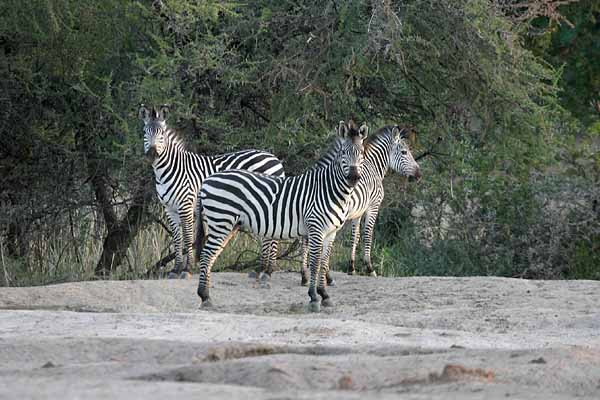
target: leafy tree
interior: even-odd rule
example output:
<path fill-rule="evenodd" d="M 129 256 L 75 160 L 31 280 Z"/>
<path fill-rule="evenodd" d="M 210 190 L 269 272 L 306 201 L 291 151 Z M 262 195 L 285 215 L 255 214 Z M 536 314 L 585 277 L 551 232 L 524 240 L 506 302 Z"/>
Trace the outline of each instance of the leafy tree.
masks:
<path fill-rule="evenodd" d="M 597 180 L 600 162 L 590 146 L 583 149 L 570 134 L 582 129 L 563 106 L 594 132 L 598 67 L 593 62 L 597 47 L 597 6 L 588 0 L 563 5 L 562 1 L 416 0 L 289 1 L 253 0 L 248 2 L 163 0 L 86 2 L 71 0 L 4 1 L 0 6 L 0 101 L 0 127 L 6 144 L 0 148 L 1 248 L 16 265 L 48 275 L 50 267 L 44 255 L 58 237 L 70 237 L 59 253 L 72 251 L 78 255 L 97 243 L 92 274 L 100 276 L 133 276 L 138 262 L 127 255 L 138 235 L 161 224 L 160 208 L 156 204 L 150 166 L 143 160 L 140 123 L 137 119 L 138 104 L 170 104 L 173 112 L 168 124 L 179 129 L 190 148 L 210 154 L 248 147 L 266 148 L 283 158 L 287 171 L 299 171 L 311 164 L 327 144 L 329 131 L 341 119 L 354 118 L 375 128 L 387 123 L 410 124 L 418 133 L 414 149 L 435 155 L 422 160 L 426 179 L 421 184 L 407 186 L 390 179 L 378 237 L 382 264 L 389 261 L 389 273 L 494 273 L 525 276 L 563 276 L 595 259 L 598 223 L 591 206 L 599 194 L 585 188 Z M 546 245 L 535 239 L 550 231 L 573 245 L 545 260 L 540 255 Z M 548 204 L 564 204 L 569 201 L 584 205 L 560 216 Z M 578 230 L 556 228 L 579 222 Z"/>

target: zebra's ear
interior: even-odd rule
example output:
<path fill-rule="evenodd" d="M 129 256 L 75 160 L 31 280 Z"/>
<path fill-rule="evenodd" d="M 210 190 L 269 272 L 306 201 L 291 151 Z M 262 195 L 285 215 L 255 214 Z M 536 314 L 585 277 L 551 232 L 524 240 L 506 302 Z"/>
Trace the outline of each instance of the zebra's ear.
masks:
<path fill-rule="evenodd" d="M 169 107 L 166 105 L 162 105 L 159 110 L 158 113 L 158 119 L 161 121 L 166 121 L 170 113 Z"/>
<path fill-rule="evenodd" d="M 392 129 L 392 133 L 395 139 L 405 139 L 407 136 L 407 129 L 404 128 L 397 125 L 395 125 Z"/>
<path fill-rule="evenodd" d="M 348 132 L 348 128 L 345 122 L 343 120 L 341 121 L 340 121 L 338 126 L 336 129 L 337 133 L 340 137 L 344 138 L 346 137 Z"/>
<path fill-rule="evenodd" d="M 359 133 L 361 137 L 363 140 L 367 137 L 369 132 L 369 128 L 366 123 L 362 123 L 364 124 L 359 128 Z"/>
<path fill-rule="evenodd" d="M 144 104 L 141 104 L 139 110 L 138 114 L 139 118 L 145 122 L 145 123 L 149 122 L 150 118 L 150 111 L 146 108 Z"/>

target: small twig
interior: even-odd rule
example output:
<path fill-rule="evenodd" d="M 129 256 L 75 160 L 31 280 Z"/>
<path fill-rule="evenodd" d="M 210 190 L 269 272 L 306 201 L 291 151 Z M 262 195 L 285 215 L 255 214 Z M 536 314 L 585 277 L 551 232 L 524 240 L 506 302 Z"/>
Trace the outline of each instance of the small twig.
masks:
<path fill-rule="evenodd" d="M 223 268 L 227 270 L 241 271 L 253 268 L 260 265 L 260 255 L 257 255 L 254 259 L 244 262 L 240 262 L 244 255 L 251 253 L 258 254 L 251 250 L 246 250 L 241 252 L 233 263 Z M 150 267 L 146 272 L 146 276 L 149 277 L 158 270 L 162 268 L 175 259 L 175 251 L 162 258 Z M 276 257 L 277 260 L 290 260 L 294 258 L 298 255 L 291 255 L 294 253 L 300 248 L 300 240 L 296 240 L 290 244 L 287 249 Z"/>
<path fill-rule="evenodd" d="M 242 263 L 239 262 L 243 255 L 247 254 L 249 252 L 256 254 L 257 253 L 250 250 L 246 250 L 239 254 L 235 262 L 223 268 L 229 270 L 240 271 L 253 268 L 260 266 L 260 255 L 253 259 Z M 300 248 L 300 241 L 297 239 L 289 245 L 287 249 L 276 257 L 276 260 L 289 260 L 293 258 L 297 257 L 297 255 L 291 255 L 294 253 Z"/>
<path fill-rule="evenodd" d="M 172 232 L 170 228 L 159 218 L 154 215 L 155 214 L 150 214 L 150 219 L 153 223 L 154 222 L 160 226 L 167 232 L 169 236 L 172 236 Z"/>
<path fill-rule="evenodd" d="M 449 156 L 449 154 L 432 151 L 429 150 L 415 157 L 415 161 L 417 161 L 424 158 L 428 156 Z"/>
<path fill-rule="evenodd" d="M 150 277 L 155 271 L 165 267 L 167 264 L 176 258 L 176 256 L 175 252 L 173 252 L 165 256 L 157 262 L 151 267 L 147 270 L 146 275 L 148 277 Z"/>
<path fill-rule="evenodd" d="M 241 271 L 250 267 L 256 264 L 259 264 L 260 258 L 260 256 L 252 260 L 242 263 L 240 261 L 245 254 L 249 253 L 256 254 L 256 252 L 251 250 L 247 249 L 238 254 L 237 258 L 236 259 L 233 263 L 226 267 L 225 268 L 225 269 L 230 270 Z"/>
<path fill-rule="evenodd" d="M 449 156 L 449 154 L 438 152 L 435 151 L 435 147 L 443 140 L 441 136 L 440 137 L 439 135 L 434 144 L 430 146 L 430 148 L 423 153 L 415 157 L 415 161 L 417 161 L 424 158 L 428 156 Z"/>

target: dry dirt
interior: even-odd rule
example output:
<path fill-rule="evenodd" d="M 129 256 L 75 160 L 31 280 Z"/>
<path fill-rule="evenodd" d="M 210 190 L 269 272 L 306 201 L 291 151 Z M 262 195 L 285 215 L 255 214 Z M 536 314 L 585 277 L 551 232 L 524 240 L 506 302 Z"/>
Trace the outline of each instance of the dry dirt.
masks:
<path fill-rule="evenodd" d="M 217 399 L 343 399 L 396 398 L 417 399 L 535 399 L 600 398 L 600 281 L 533 281 L 498 278 L 369 278 L 334 274 L 338 286 L 329 290 L 336 307 L 314 314 L 306 313 L 306 289 L 298 285 L 298 274 L 276 273 L 267 289 L 242 274 L 215 273 L 211 293 L 215 307 L 210 310 L 199 309 L 195 281 L 109 281 L 74 283 L 28 288 L 0 288 L 0 398 L 96 399 L 107 398 L 139 399 L 196 398 L 202 395 Z"/>

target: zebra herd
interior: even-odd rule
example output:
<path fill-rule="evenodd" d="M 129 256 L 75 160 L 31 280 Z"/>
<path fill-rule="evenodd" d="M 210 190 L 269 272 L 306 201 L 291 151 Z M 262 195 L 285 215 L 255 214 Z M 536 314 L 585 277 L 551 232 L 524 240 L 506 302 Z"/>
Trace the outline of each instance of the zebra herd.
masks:
<path fill-rule="evenodd" d="M 204 156 L 187 151 L 175 131 L 167 126 L 168 109 L 165 105 L 157 109 L 140 106 L 139 115 L 144 123 L 144 152 L 152 161 L 158 197 L 165 208 L 174 239 L 176 254 L 175 267 L 169 273 L 170 278 L 188 278 L 190 274 L 190 260 L 194 239 L 194 221 L 196 225 L 196 256 L 200 270 L 198 292 L 204 308 L 212 305 L 209 292 L 211 267 L 231 237 L 239 230 L 252 233 L 262 238 L 261 263 L 264 272 L 270 274 L 277 252 L 277 240 L 302 238 L 304 246 L 302 285 L 309 285 L 310 311 L 334 305 L 325 287 L 334 283 L 329 278 L 329 257 L 336 234 L 346 221 L 352 221 L 352 254 L 348 273 L 355 273 L 355 254 L 360 235 L 360 224 L 363 219 L 363 258 L 369 274 L 376 276 L 370 258 L 373 228 L 384 194 L 382 181 L 389 167 L 402 175 L 416 179 L 420 179 L 420 170 L 405 140 L 406 129 L 396 126 L 386 126 L 367 139 L 369 129 L 365 124 L 359 127 L 352 121 L 338 123 L 336 142 L 315 165 L 302 175 L 286 177 L 280 160 L 272 154 L 257 150 L 246 150 L 214 156 Z"/>

